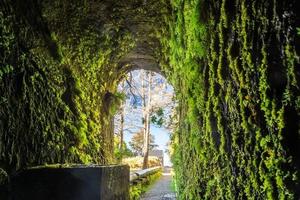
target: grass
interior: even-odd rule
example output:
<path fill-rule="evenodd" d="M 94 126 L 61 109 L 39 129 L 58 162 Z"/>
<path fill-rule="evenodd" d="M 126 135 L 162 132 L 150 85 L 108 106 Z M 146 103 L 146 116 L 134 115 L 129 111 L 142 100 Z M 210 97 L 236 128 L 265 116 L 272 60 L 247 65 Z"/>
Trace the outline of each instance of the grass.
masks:
<path fill-rule="evenodd" d="M 161 176 L 161 171 L 158 171 L 158 172 L 147 177 L 145 181 L 139 182 L 138 183 L 130 186 L 130 200 L 139 200 L 142 194 L 146 193 L 151 187 Z"/>
<path fill-rule="evenodd" d="M 170 189 L 172 192 L 176 193 L 176 182 L 173 178 L 172 181 L 170 185 Z"/>

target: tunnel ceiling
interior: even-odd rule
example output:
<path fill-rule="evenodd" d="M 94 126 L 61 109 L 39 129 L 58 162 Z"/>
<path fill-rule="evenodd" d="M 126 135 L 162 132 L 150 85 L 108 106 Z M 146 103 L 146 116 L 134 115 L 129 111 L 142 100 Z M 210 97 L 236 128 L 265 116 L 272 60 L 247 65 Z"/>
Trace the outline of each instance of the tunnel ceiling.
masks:
<path fill-rule="evenodd" d="M 144 69 L 159 72 L 160 68 L 158 62 L 157 53 L 160 43 L 156 33 L 161 31 L 160 27 L 164 24 L 163 15 L 166 10 L 164 3 L 152 0 L 147 1 L 88 1 L 84 4 L 59 1 L 42 2 L 41 4 L 45 13 L 52 13 L 45 18 L 48 22 L 50 29 L 57 33 L 59 37 L 69 38 L 70 35 L 76 34 L 75 40 L 80 40 L 82 32 L 86 32 L 87 31 L 99 35 L 103 35 L 103 32 L 115 30 L 119 32 L 125 33 L 132 39 L 131 44 L 127 44 L 131 47 L 126 54 L 122 55 L 118 62 L 118 68 L 122 69 Z M 52 15 L 52 14 L 54 10 L 56 10 L 56 15 Z M 114 34 L 112 31 L 107 34 Z M 77 22 L 74 25 L 73 20 Z"/>

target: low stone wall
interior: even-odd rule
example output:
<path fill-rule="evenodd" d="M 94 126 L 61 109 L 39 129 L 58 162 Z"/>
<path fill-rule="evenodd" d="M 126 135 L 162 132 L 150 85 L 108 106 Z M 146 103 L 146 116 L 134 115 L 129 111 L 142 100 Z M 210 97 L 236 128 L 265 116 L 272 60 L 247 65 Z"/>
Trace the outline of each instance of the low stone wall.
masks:
<path fill-rule="evenodd" d="M 83 166 L 61 167 L 56 168 L 46 167 L 30 169 L 25 170 L 19 173 L 15 176 L 11 178 L 11 195 L 10 199 L 15 200 L 125 200 L 129 199 L 129 166 L 119 166 Z"/>

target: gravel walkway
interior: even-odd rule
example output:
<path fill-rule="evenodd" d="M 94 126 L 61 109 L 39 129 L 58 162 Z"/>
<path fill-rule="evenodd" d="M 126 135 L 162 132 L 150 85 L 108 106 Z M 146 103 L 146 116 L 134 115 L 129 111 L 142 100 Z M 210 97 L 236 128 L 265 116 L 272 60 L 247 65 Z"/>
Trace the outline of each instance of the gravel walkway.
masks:
<path fill-rule="evenodd" d="M 169 172 L 165 172 L 161 175 L 163 176 L 151 187 L 149 191 L 144 194 L 141 199 L 142 200 L 176 200 L 175 194 L 172 190 L 171 192 L 171 185 L 172 177 L 170 173 Z"/>

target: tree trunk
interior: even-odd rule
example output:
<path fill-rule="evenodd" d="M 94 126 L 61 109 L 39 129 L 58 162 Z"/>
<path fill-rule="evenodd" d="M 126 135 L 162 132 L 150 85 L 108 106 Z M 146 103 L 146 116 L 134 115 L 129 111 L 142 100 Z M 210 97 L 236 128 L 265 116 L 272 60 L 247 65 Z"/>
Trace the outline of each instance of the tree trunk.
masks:
<path fill-rule="evenodd" d="M 141 96 L 142 94 L 143 104 L 143 121 L 144 125 L 143 132 L 143 149 L 142 156 L 144 156 L 143 165 L 143 169 L 147 168 L 147 161 L 145 159 L 147 151 L 146 148 L 147 144 L 146 140 L 147 130 L 147 124 L 146 119 L 147 121 L 146 111 L 147 113 L 146 109 L 147 105 L 146 102 L 145 87 L 145 83 L 144 78 L 145 80 L 144 70 L 142 73 L 142 91 L 140 92 L 142 92 Z"/>
<path fill-rule="evenodd" d="M 120 119 L 120 133 L 119 131 L 120 137 L 120 141 L 119 148 L 120 156 L 119 161 L 122 162 L 123 155 L 123 151 L 124 135 L 124 123 L 125 107 L 125 102 L 122 102 L 120 108 L 121 108 Z M 123 90 L 125 86 L 125 81 L 123 81 L 121 86 L 122 88 Z"/>
<path fill-rule="evenodd" d="M 122 161 L 123 155 L 123 151 L 124 135 L 124 109 L 125 109 L 122 103 L 121 107 L 122 106 L 121 116 L 119 117 L 121 117 L 120 122 L 120 144 L 119 148 L 120 154 L 120 161 Z"/>
<path fill-rule="evenodd" d="M 145 113 L 144 134 L 144 154 L 143 169 L 149 168 L 148 167 L 149 147 L 150 143 L 150 122 L 151 98 L 151 90 L 152 76 L 151 72 L 148 72 L 147 74 L 148 82 L 148 86 L 147 84 L 148 90 L 148 99 L 147 103 L 145 107 L 146 112 Z"/>

